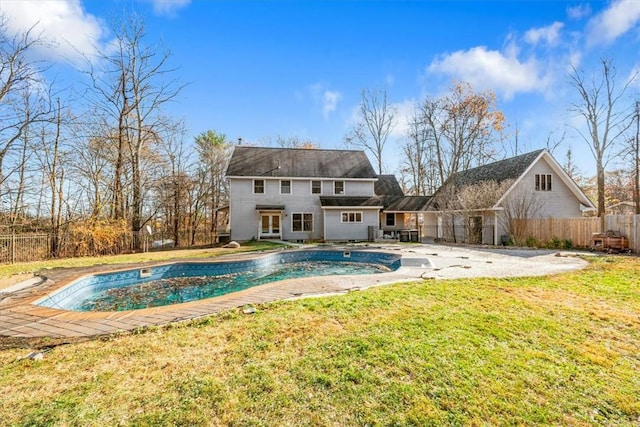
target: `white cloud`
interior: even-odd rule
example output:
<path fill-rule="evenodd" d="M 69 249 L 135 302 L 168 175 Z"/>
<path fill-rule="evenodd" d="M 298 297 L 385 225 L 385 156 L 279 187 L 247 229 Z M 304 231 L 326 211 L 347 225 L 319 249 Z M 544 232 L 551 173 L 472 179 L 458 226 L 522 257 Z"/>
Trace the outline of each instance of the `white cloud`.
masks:
<path fill-rule="evenodd" d="M 343 97 L 341 92 L 327 89 L 326 84 L 320 82 L 313 84 L 308 87 L 308 91 L 315 108 L 321 109 L 324 118 L 327 119 L 337 108 L 338 104 Z"/>
<path fill-rule="evenodd" d="M 2 12 L 8 19 L 8 30 L 15 34 L 25 32 L 34 26 L 33 35 L 39 35 L 52 46 L 39 49 L 39 54 L 54 61 L 65 60 L 78 61 L 83 54 L 90 58 L 97 53 L 96 48 L 107 32 L 99 19 L 83 10 L 80 0 L 43 1 L 35 0 L 23 0 L 21 1 L 2 1 Z"/>
<path fill-rule="evenodd" d="M 532 29 L 526 32 L 524 36 L 524 40 L 532 45 L 536 45 L 543 41 L 548 45 L 553 46 L 557 44 L 560 38 L 560 33 L 564 25 L 563 23 L 557 21 L 552 24 L 548 26 L 539 28 Z"/>
<path fill-rule="evenodd" d="M 527 92 L 544 91 L 549 85 L 548 78 L 544 77 L 537 61 L 533 59 L 523 62 L 511 55 L 505 55 L 499 51 L 491 50 L 481 46 L 464 51 L 458 51 L 444 55 L 432 62 L 428 68 L 429 72 L 441 73 L 449 75 L 456 79 L 468 82 L 476 89 L 490 89 L 497 93 L 501 93 L 506 99 L 512 98 L 516 93 Z"/>
<path fill-rule="evenodd" d="M 595 16 L 589 23 L 587 29 L 587 44 L 592 45 L 609 44 L 636 26 L 640 20 L 640 1 L 634 0 L 619 0 L 614 2 L 606 9 L 601 13 Z"/>
<path fill-rule="evenodd" d="M 341 100 L 342 96 L 341 92 L 336 91 L 324 90 L 322 97 L 323 105 L 322 109 L 324 118 L 327 119 L 331 113 L 335 111 L 337 107 L 338 102 Z"/>
<path fill-rule="evenodd" d="M 415 111 L 416 102 L 415 99 L 408 99 L 401 102 L 392 104 L 392 106 L 396 111 L 396 117 L 395 124 L 392 130 L 391 136 L 399 139 L 406 138 L 408 134 L 410 126 L 409 124 L 413 118 Z"/>
<path fill-rule="evenodd" d="M 191 0 L 149 0 L 152 4 L 154 12 L 158 15 L 173 15 L 179 9 L 185 7 L 190 4 Z"/>
<path fill-rule="evenodd" d="M 590 15 L 592 11 L 589 4 L 581 4 L 574 7 L 567 7 L 567 15 L 570 19 L 574 20 L 578 20 Z"/>

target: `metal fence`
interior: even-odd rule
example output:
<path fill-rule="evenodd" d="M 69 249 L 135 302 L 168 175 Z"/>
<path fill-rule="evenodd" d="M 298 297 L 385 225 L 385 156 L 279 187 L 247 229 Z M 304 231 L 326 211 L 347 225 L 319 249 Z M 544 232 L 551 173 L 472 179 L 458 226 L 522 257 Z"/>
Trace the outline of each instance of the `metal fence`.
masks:
<path fill-rule="evenodd" d="M 165 250 L 175 248 L 189 248 L 210 246 L 228 239 L 229 233 L 225 229 L 216 230 L 198 231 L 194 233 L 186 231 L 180 232 L 177 241 L 173 233 L 157 232 L 150 235 L 144 232 L 136 233 L 130 232 L 122 233 L 115 239 L 110 239 L 108 243 L 103 243 L 98 237 L 78 240 L 68 233 L 63 233 L 57 236 L 57 246 L 54 257 L 53 241 L 54 235 L 45 233 L 17 233 L 0 235 L 0 264 L 8 264 L 35 261 L 41 261 L 53 258 L 69 258 L 87 256 L 99 256 L 114 255 L 139 251 L 146 251 Z"/>
<path fill-rule="evenodd" d="M 50 255 L 51 245 L 51 237 L 47 234 L 13 234 L 9 235 L 0 235 L 0 263 L 4 264 L 43 260 L 48 259 Z"/>

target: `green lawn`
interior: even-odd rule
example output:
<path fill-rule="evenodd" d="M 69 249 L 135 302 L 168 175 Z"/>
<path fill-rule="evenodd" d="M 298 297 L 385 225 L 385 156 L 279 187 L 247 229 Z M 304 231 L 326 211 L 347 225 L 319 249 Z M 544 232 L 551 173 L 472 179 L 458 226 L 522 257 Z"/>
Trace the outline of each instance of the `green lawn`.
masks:
<path fill-rule="evenodd" d="M 640 421 L 640 259 L 628 257 L 595 258 L 585 271 L 542 278 L 447 280 L 392 285 L 337 296 L 282 302 L 258 307 L 256 314 L 244 315 L 238 309 L 198 321 L 54 348 L 41 361 L 15 360 L 29 351 L 22 349 L 0 351 L 0 419 L 3 425 L 330 425 L 639 425 Z"/>

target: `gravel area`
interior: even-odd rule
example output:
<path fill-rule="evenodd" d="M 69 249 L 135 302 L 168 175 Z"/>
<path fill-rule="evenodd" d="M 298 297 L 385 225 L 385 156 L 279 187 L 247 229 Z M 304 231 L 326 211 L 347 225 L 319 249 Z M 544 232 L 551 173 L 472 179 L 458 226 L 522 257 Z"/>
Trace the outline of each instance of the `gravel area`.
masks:
<path fill-rule="evenodd" d="M 559 273 L 585 268 L 588 263 L 578 255 L 593 256 L 590 252 L 576 252 L 520 248 L 480 247 L 470 247 L 427 244 L 421 245 L 382 245 L 381 249 L 401 250 L 406 258 L 417 258 L 429 260 L 431 268 L 406 267 L 412 269 L 421 270 L 420 277 L 425 278 L 446 279 L 480 277 L 498 277 L 539 276 Z"/>

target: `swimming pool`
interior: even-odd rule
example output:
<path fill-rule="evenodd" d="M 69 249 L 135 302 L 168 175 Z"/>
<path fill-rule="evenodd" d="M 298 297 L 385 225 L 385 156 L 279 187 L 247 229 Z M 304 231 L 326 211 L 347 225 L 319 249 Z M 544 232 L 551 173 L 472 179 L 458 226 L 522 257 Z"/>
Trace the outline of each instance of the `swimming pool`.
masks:
<path fill-rule="evenodd" d="M 75 311 L 119 311 L 162 306 L 220 296 L 263 284 L 287 279 L 331 275 L 373 274 L 397 270 L 401 263 L 401 255 L 388 252 L 319 250 L 299 250 L 274 253 L 248 260 L 220 262 L 180 262 L 81 277 L 60 289 L 37 301 L 36 305 Z"/>

